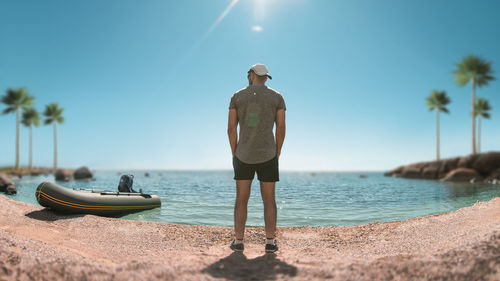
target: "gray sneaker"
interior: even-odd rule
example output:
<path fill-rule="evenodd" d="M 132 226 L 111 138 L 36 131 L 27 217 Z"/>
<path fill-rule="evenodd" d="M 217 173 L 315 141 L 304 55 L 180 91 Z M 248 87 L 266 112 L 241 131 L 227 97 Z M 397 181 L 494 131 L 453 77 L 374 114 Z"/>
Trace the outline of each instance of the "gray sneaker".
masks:
<path fill-rule="evenodd" d="M 265 247 L 265 251 L 268 253 L 273 253 L 277 251 L 278 250 L 278 246 L 276 240 L 272 241 L 275 243 L 271 244 L 266 244 Z"/>
<path fill-rule="evenodd" d="M 233 240 L 230 245 L 230 247 L 233 251 L 238 252 L 243 252 L 244 250 L 244 244 L 242 243 L 238 244 L 234 244 L 235 240 Z"/>

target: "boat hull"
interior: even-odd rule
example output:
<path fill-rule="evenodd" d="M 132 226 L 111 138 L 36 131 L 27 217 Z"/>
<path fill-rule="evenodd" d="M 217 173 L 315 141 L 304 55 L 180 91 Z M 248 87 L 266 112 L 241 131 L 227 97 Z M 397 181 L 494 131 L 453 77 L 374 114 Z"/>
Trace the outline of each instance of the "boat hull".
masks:
<path fill-rule="evenodd" d="M 129 193 L 91 190 L 75 190 L 67 188 L 48 182 L 43 182 L 37 188 L 35 195 L 39 204 L 52 210 L 63 213 L 78 214 L 91 214 L 105 216 L 113 216 L 136 212 L 161 207 L 161 201 L 157 195 L 153 195 L 138 193 Z"/>

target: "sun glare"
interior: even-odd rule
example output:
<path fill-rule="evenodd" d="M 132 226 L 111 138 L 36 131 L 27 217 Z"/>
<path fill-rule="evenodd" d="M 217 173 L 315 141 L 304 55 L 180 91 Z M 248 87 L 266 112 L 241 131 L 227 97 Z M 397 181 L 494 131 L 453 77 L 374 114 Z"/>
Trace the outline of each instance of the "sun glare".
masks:
<path fill-rule="evenodd" d="M 264 0 L 253 0 L 255 1 L 254 12 L 254 20 L 259 22 L 263 21 L 266 15 L 266 5 L 268 1 Z"/>
<path fill-rule="evenodd" d="M 257 25 L 254 26 L 250 29 L 254 32 L 262 32 L 263 30 L 263 28 L 261 26 Z"/>

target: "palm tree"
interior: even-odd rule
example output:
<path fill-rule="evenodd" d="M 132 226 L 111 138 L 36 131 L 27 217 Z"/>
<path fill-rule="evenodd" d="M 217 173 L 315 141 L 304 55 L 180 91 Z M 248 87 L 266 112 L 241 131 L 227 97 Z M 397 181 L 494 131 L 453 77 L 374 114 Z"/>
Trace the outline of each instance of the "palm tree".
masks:
<path fill-rule="evenodd" d="M 53 124 L 54 138 L 54 172 L 56 172 L 57 168 L 57 128 L 56 124 L 60 122 L 60 124 L 64 122 L 64 118 L 62 116 L 63 111 L 64 113 L 64 108 L 59 108 L 59 104 L 57 103 L 51 103 L 53 104 L 46 105 L 45 112 L 43 113 L 46 118 L 45 117 L 44 124 L 46 125 Z"/>
<path fill-rule="evenodd" d="M 476 86 L 480 87 L 488 85 L 489 81 L 494 80 L 493 71 L 491 68 L 491 62 L 487 61 L 480 57 L 472 55 L 467 55 L 469 56 L 464 57 L 462 61 L 456 64 L 457 69 L 454 72 L 454 79 L 457 84 L 461 87 L 466 86 L 470 80 L 472 87 L 472 93 L 471 106 L 472 110 L 471 114 L 472 120 L 472 154 L 476 154 L 475 135 L 475 95 Z"/>
<path fill-rule="evenodd" d="M 28 108 L 24 110 L 23 109 L 22 119 L 22 123 L 27 127 L 29 127 L 30 131 L 30 136 L 29 147 L 30 145 L 29 154 L 29 167 L 30 171 L 33 167 L 32 162 L 32 143 L 33 136 L 32 132 L 33 130 L 33 126 L 39 127 L 40 123 L 40 118 L 39 114 L 37 110 L 33 108 Z"/>
<path fill-rule="evenodd" d="M 426 103 L 429 108 L 429 111 L 436 109 L 436 158 L 439 162 L 440 158 L 440 148 L 439 127 L 439 115 L 440 111 L 445 113 L 449 113 L 448 109 L 445 106 L 449 104 L 450 100 L 445 91 L 432 90 L 430 96 L 426 98 Z"/>
<path fill-rule="evenodd" d="M 16 156 L 15 169 L 20 169 L 20 109 L 22 108 L 24 109 L 28 107 L 33 105 L 34 97 L 29 95 L 26 88 L 21 88 L 17 89 L 8 89 L 4 95 L 1 100 L 7 107 L 7 108 L 3 110 L 3 114 L 6 114 L 14 112 L 16 113 Z"/>
<path fill-rule="evenodd" d="M 490 115 L 488 111 L 492 109 L 487 100 L 482 98 L 478 98 L 476 99 L 475 108 L 475 113 L 477 117 L 478 115 L 478 131 L 477 135 L 478 141 L 477 140 L 478 149 L 478 153 L 480 153 L 481 133 L 481 117 L 488 119 L 490 118 Z"/>

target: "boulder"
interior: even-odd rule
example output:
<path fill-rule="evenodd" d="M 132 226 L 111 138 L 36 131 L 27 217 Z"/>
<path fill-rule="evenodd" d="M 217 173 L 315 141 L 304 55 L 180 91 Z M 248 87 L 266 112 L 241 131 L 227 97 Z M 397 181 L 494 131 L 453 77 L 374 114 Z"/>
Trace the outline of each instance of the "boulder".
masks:
<path fill-rule="evenodd" d="M 490 183 L 491 183 L 495 184 L 500 183 L 500 168 L 489 174 L 489 175 L 485 180 L 485 182 Z"/>
<path fill-rule="evenodd" d="M 460 158 L 457 164 L 457 167 L 460 168 L 472 168 L 474 163 L 476 160 L 480 155 L 478 154 L 470 154 L 472 155 L 465 156 Z"/>
<path fill-rule="evenodd" d="M 0 190 L 1 192 L 5 192 L 8 194 L 12 194 L 17 193 L 16 190 L 15 186 L 14 184 L 6 174 L 0 173 Z"/>
<path fill-rule="evenodd" d="M 481 178 L 480 174 L 476 171 L 472 169 L 466 168 L 458 168 L 451 171 L 447 174 L 443 180 L 444 181 L 462 181 L 469 182 L 473 180 L 477 180 Z"/>
<path fill-rule="evenodd" d="M 385 173 L 384 172 L 384 176 L 399 176 L 402 172 L 404 168 L 404 166 L 401 166 L 397 168 L 389 171 Z"/>
<path fill-rule="evenodd" d="M 401 173 L 401 177 L 408 178 L 421 179 L 422 177 L 422 171 L 425 166 L 429 164 L 428 162 L 421 162 L 413 164 L 404 167 Z"/>
<path fill-rule="evenodd" d="M 16 194 L 17 194 L 17 189 L 14 185 L 11 185 L 7 186 L 5 193 L 9 195 Z"/>
<path fill-rule="evenodd" d="M 88 168 L 84 166 L 85 167 L 81 167 L 76 170 L 75 171 L 73 174 L 74 179 L 78 180 L 87 179 L 91 179 L 93 178 L 93 174 L 92 173 Z"/>
<path fill-rule="evenodd" d="M 483 179 L 487 182 L 500 181 L 500 152 L 488 152 L 485 153 L 445 159 L 437 161 L 424 162 L 420 162 L 402 166 L 384 173 L 385 176 L 391 176 L 418 179 L 439 179 L 463 181 L 469 181 L 474 178 L 477 181 Z"/>
<path fill-rule="evenodd" d="M 71 180 L 73 176 L 73 172 L 71 170 L 67 169 L 57 169 L 56 173 L 55 174 L 55 180 L 58 181 L 69 181 Z"/>
<path fill-rule="evenodd" d="M 433 162 L 423 167 L 421 175 L 423 179 L 438 179 L 439 172 L 441 163 L 439 162 Z"/>
<path fill-rule="evenodd" d="M 438 174 L 438 178 L 442 178 L 446 176 L 446 174 L 452 170 L 456 169 L 459 161 L 460 159 L 460 157 L 454 157 L 456 158 L 451 158 L 442 160 L 439 162 L 441 162 Z"/>
<path fill-rule="evenodd" d="M 492 152 L 488 153 L 480 154 L 472 165 L 473 170 L 474 169 L 479 173 L 485 176 L 486 176 L 490 174 L 494 171 L 500 168 L 500 152 Z"/>

